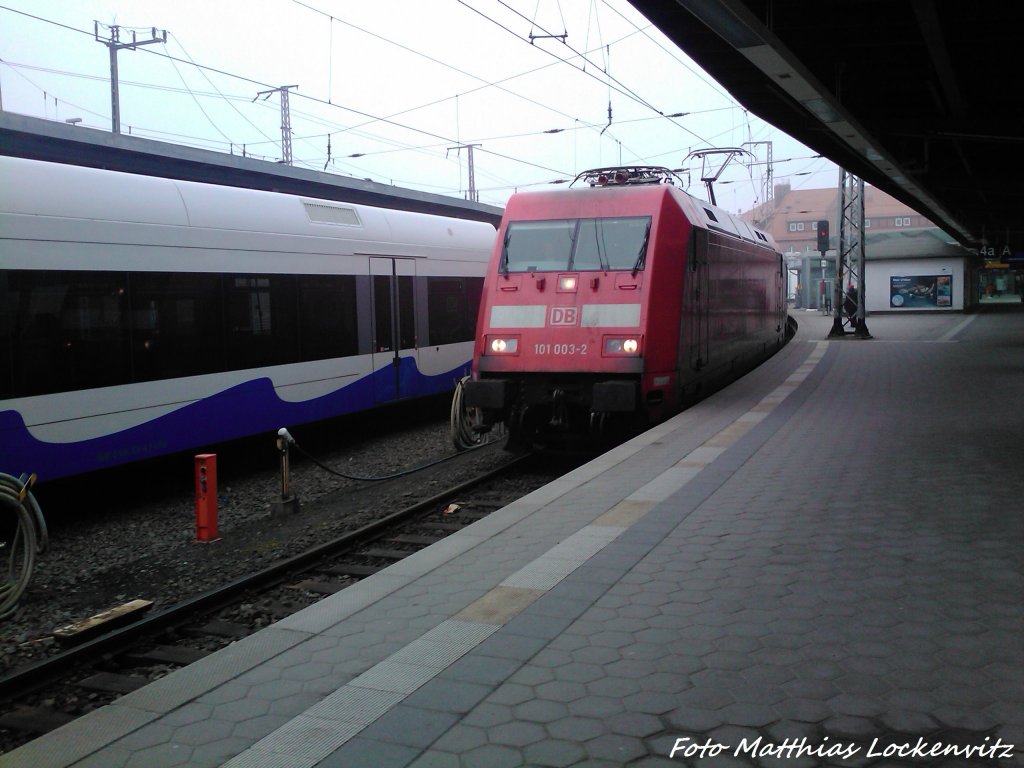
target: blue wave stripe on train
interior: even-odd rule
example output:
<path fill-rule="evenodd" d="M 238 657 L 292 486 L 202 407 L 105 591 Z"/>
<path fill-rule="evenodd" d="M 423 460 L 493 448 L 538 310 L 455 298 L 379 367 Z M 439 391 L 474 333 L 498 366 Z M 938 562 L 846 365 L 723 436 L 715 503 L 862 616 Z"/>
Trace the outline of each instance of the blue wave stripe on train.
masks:
<path fill-rule="evenodd" d="M 286 402 L 277 395 L 270 378 L 264 377 L 243 383 L 135 427 L 93 439 L 63 444 L 41 441 L 31 435 L 19 413 L 13 410 L 0 411 L 0 465 L 9 473 L 34 473 L 43 481 L 109 468 L 128 462 L 156 457 L 192 449 L 199 453 L 222 442 L 267 431 L 269 445 L 278 429 L 353 413 L 395 402 L 379 399 L 382 393 L 395 392 L 395 369 L 389 365 L 327 395 L 300 402 Z M 469 362 L 447 372 L 431 376 L 421 374 L 412 358 L 401 358 L 398 387 L 404 394 L 400 400 L 451 391 L 454 382 L 469 372 Z"/>

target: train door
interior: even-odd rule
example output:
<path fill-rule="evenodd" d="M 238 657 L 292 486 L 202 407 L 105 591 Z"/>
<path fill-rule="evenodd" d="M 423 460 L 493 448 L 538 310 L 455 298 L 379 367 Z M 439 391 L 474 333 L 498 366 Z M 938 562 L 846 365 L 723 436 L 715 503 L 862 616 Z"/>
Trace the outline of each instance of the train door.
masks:
<path fill-rule="evenodd" d="M 699 370 L 709 363 L 709 305 L 710 307 L 708 245 L 706 231 L 695 230 L 690 240 L 689 269 L 691 292 L 690 301 L 692 306 L 689 338 L 690 366 L 692 370 Z"/>
<path fill-rule="evenodd" d="M 376 402 L 382 403 L 413 395 L 418 365 L 416 343 L 414 294 L 415 262 L 411 259 L 391 257 L 370 257 L 370 266 L 372 301 L 372 323 L 371 332 Z"/>

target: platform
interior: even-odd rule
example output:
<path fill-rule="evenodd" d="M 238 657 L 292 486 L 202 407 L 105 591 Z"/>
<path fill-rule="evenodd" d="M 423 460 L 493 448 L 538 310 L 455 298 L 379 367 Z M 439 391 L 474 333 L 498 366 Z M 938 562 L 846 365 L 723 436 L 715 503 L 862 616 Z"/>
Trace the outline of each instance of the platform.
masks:
<path fill-rule="evenodd" d="M 943 313 L 868 318 L 873 340 L 826 339 L 832 318 L 798 311 L 799 335 L 773 359 L 717 395 L 447 539 L 303 611 L 0 758 L 0 766 L 296 768 L 300 767 L 707 766 L 1024 766 L 1024 476 L 1019 469 L 1024 429 L 1024 311 L 1009 307 L 968 315 Z"/>

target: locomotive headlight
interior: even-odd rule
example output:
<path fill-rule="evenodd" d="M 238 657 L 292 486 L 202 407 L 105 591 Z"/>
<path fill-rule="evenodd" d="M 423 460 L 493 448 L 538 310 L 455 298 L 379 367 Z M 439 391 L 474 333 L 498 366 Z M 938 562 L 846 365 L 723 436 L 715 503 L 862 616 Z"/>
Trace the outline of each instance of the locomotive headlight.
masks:
<path fill-rule="evenodd" d="M 577 276 L 573 275 L 561 275 L 558 280 L 558 291 L 563 292 L 574 292 L 577 290 L 578 282 Z"/>
<path fill-rule="evenodd" d="M 635 337 L 605 337 L 603 348 L 605 355 L 614 356 L 637 356 L 640 348 L 639 339 Z"/>
<path fill-rule="evenodd" d="M 518 338 L 514 337 L 488 337 L 487 349 L 492 353 L 497 354 L 516 354 L 518 351 Z"/>

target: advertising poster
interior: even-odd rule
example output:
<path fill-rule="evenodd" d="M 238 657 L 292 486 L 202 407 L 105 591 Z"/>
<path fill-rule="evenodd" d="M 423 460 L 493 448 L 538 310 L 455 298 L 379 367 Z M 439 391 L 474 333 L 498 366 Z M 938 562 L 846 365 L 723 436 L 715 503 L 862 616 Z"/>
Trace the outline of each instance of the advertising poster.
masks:
<path fill-rule="evenodd" d="M 906 309 L 952 307 L 952 277 L 948 275 L 926 275 L 922 276 L 890 276 L 890 305 L 894 308 Z"/>

